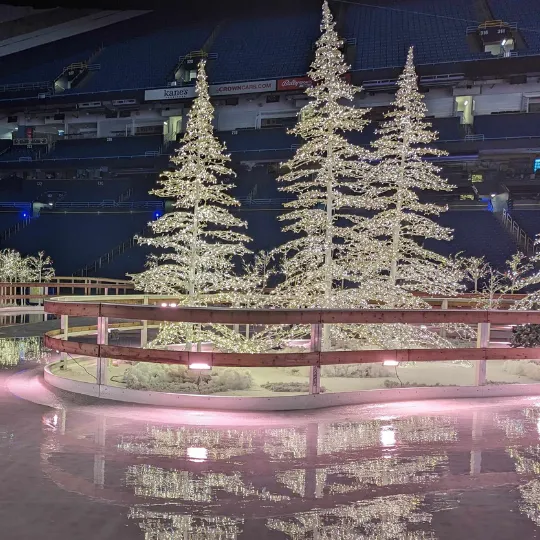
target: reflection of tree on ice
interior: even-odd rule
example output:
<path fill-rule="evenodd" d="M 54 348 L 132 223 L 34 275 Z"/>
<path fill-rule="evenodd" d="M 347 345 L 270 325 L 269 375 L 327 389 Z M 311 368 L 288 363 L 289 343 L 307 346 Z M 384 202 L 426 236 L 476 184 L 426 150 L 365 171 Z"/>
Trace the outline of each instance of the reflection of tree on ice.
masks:
<path fill-rule="evenodd" d="M 412 495 L 396 495 L 398 496 L 381 497 L 373 500 L 342 506 L 328 510 L 317 510 L 296 515 L 289 519 L 267 519 L 267 528 L 283 532 L 291 540 L 304 540 L 315 537 L 321 540 L 390 540 L 401 539 L 414 540 L 435 539 L 434 533 L 423 530 L 428 528 L 432 516 L 421 509 L 423 498 Z"/>
<path fill-rule="evenodd" d="M 140 521 L 139 526 L 144 532 L 144 540 L 234 540 L 241 534 L 243 521 L 221 516 L 198 516 L 168 512 L 159 512 L 146 510 L 142 507 L 135 507 L 130 510 L 129 518 Z"/>

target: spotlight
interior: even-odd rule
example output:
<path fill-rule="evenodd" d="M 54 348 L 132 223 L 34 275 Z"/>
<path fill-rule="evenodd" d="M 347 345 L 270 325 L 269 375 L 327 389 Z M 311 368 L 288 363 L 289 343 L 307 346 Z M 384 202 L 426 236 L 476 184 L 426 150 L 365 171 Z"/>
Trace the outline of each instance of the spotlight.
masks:
<path fill-rule="evenodd" d="M 161 213 L 157 211 L 155 212 L 154 213 L 154 217 L 155 219 L 159 219 L 161 217 Z"/>
<path fill-rule="evenodd" d="M 495 196 L 498 194 L 494 193 L 491 193 L 491 198 L 497 197 Z"/>
<path fill-rule="evenodd" d="M 174 308 L 178 307 L 177 306 L 177 304 L 175 303 L 171 303 L 170 302 L 169 307 Z"/>
<path fill-rule="evenodd" d="M 193 370 L 200 370 L 198 371 L 207 370 L 211 370 L 212 368 L 210 364 L 202 362 L 195 362 L 189 364 L 188 369 Z"/>
<path fill-rule="evenodd" d="M 384 361 L 383 362 L 383 366 L 395 367 L 399 365 L 399 362 L 396 360 L 386 360 Z"/>
<path fill-rule="evenodd" d="M 28 216 L 27 212 L 23 212 L 22 215 L 23 218 L 27 218 Z"/>
<path fill-rule="evenodd" d="M 166 303 L 161 303 L 161 307 L 168 307 L 168 304 Z"/>

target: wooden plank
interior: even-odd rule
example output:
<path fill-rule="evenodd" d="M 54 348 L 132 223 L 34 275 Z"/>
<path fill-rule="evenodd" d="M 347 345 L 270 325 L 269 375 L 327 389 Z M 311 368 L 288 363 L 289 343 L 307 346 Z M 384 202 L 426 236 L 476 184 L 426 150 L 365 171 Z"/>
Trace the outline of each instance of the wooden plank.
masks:
<path fill-rule="evenodd" d="M 91 317 L 99 317 L 100 304 L 96 303 L 70 302 L 46 301 L 44 303 L 44 309 L 46 313 L 60 315 L 86 316 Z"/>
<path fill-rule="evenodd" d="M 216 308 L 174 308 L 151 305 L 133 305 L 107 303 L 95 304 L 88 302 L 70 302 L 53 300 L 45 303 L 45 311 L 48 313 L 86 316 L 99 311 L 92 311 L 89 306 L 101 306 L 101 315 L 110 318 L 172 322 L 214 323 L 229 324 L 316 324 L 320 323 L 345 324 L 395 324 L 400 323 L 411 324 L 454 323 L 475 324 L 487 322 L 495 324 L 507 324 L 540 323 L 540 311 L 434 310 L 377 310 L 373 309 L 363 310 L 271 310 Z"/>
<path fill-rule="evenodd" d="M 99 346 L 95 344 L 91 344 L 74 341 L 68 341 L 50 336 L 46 334 L 44 337 L 44 343 L 45 347 L 62 352 L 66 352 L 71 354 L 99 358 Z"/>

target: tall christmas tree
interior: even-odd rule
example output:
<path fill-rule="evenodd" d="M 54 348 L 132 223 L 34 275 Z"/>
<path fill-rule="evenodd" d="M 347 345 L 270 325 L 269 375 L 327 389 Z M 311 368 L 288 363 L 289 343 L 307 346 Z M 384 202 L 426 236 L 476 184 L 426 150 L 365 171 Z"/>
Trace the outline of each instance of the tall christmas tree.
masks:
<path fill-rule="evenodd" d="M 426 146 L 436 140 L 437 135 L 425 119 L 427 108 L 419 91 L 414 63 L 412 46 L 408 53 L 405 69 L 398 81 L 398 89 L 392 110 L 386 114 L 386 120 L 378 131 L 379 137 L 373 144 L 377 163 L 374 168 L 374 188 L 377 206 L 384 206 L 373 218 L 362 223 L 379 245 L 379 261 L 383 270 L 388 275 L 389 289 L 397 287 L 405 291 L 420 291 L 428 293 L 451 294 L 457 290 L 461 275 L 457 264 L 425 248 L 423 244 L 426 239 L 451 240 L 451 230 L 440 226 L 432 219 L 447 209 L 439 205 L 422 202 L 419 195 L 423 191 L 448 191 L 454 188 L 439 176 L 440 169 L 425 157 L 445 155 L 445 152 Z"/>
<path fill-rule="evenodd" d="M 160 180 L 161 188 L 152 192 L 158 196 L 173 200 L 174 211 L 166 214 L 150 225 L 155 236 L 146 238 L 138 238 L 140 243 L 157 248 L 158 252 L 151 255 L 147 262 L 147 270 L 140 274 L 132 276 L 137 288 L 152 293 L 178 295 L 180 302 L 195 306 L 206 304 L 206 295 L 219 293 L 221 299 L 225 300 L 240 290 L 242 281 L 237 274 L 235 260 L 249 252 L 245 245 L 250 239 L 240 231 L 246 227 L 246 223 L 233 215 L 229 209 L 240 204 L 228 193 L 235 186 L 228 180 L 236 174 L 227 166 L 231 158 L 225 153 L 225 146 L 214 136 L 212 122 L 214 110 L 210 100 L 204 60 L 198 66 L 196 89 L 197 96 L 190 111 L 185 134 L 181 145 L 172 161 L 176 166 L 175 171 L 163 173 Z M 173 341 L 184 334 L 180 325 L 167 325 L 162 328 L 160 342 Z"/>
<path fill-rule="evenodd" d="M 280 189 L 294 195 L 295 199 L 285 205 L 290 211 L 282 218 L 288 223 L 282 230 L 294 233 L 295 238 L 278 248 L 284 281 L 276 290 L 285 305 L 300 307 L 316 307 L 329 308 L 344 305 L 347 294 L 342 285 L 348 270 L 344 255 L 348 243 L 355 240 L 351 238 L 352 209 L 362 207 L 361 199 L 365 196 L 362 182 L 366 172 L 369 153 L 364 149 L 349 142 L 346 137 L 346 132 L 361 131 L 368 122 L 365 118 L 367 110 L 353 107 L 353 99 L 361 89 L 343 79 L 349 68 L 340 49 L 342 42 L 338 36 L 327 0 L 323 4 L 321 35 L 316 44 L 315 56 L 309 75 L 314 85 L 305 92 L 311 99 L 301 111 L 297 125 L 290 131 L 304 140 L 294 157 L 283 165 L 288 171 L 278 179 L 285 184 Z M 329 329 L 326 325 L 323 335 L 323 348 L 329 348 Z"/>

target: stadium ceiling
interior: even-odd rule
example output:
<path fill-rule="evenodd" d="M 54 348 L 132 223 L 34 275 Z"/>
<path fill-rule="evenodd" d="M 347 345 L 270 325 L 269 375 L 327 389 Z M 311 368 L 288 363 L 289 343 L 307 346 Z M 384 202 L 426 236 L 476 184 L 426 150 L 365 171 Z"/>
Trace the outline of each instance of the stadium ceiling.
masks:
<path fill-rule="evenodd" d="M 36 9 L 47 9 L 58 7 L 73 9 L 87 9 L 91 8 L 109 10 L 154 9 L 152 10 L 173 9 L 177 12 L 181 11 L 188 12 L 204 10 L 207 14 L 213 11 L 220 11 L 232 10 L 236 11 L 240 8 L 251 9 L 258 3 L 251 0 L 204 0 L 195 2 L 191 0 L 76 0 L 22 0 L 0 1 L 2 4 L 18 6 L 30 6 Z M 320 5 L 322 0 L 294 0 L 294 5 Z M 278 10 L 281 5 L 290 7 L 292 0 L 273 0 L 271 6 Z"/>

